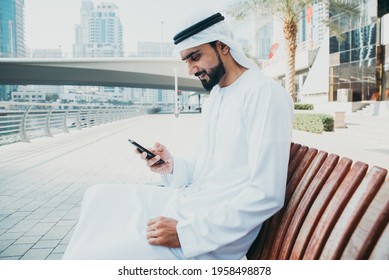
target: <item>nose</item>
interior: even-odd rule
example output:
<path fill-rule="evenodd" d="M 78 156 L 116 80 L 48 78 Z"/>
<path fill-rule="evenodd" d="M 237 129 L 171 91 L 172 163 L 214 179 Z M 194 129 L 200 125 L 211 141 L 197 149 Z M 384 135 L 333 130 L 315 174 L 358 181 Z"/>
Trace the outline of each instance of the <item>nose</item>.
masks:
<path fill-rule="evenodd" d="M 192 62 L 188 62 L 188 71 L 189 75 L 193 75 L 199 71 L 199 69 L 197 65 Z"/>

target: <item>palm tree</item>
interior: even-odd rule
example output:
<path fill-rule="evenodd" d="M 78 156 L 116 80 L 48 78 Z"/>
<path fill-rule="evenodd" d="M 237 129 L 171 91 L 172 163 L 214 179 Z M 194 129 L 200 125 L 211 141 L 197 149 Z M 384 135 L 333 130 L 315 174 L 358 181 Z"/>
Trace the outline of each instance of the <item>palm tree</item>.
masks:
<path fill-rule="evenodd" d="M 265 11 L 280 17 L 283 23 L 283 32 L 286 43 L 287 58 L 287 69 L 285 79 L 285 86 L 295 102 L 296 98 L 295 81 L 295 57 L 297 45 L 297 40 L 298 22 L 306 14 L 303 13 L 308 6 L 314 2 L 313 0 L 237 0 L 236 3 L 232 4 L 227 13 L 239 21 L 243 20 L 250 14 L 257 14 L 261 15 Z M 354 14 L 361 0 L 324 0 L 330 8 L 329 14 L 331 14 L 331 8 L 335 12 L 346 11 L 350 14 Z M 330 26 L 330 20 L 326 23 Z"/>

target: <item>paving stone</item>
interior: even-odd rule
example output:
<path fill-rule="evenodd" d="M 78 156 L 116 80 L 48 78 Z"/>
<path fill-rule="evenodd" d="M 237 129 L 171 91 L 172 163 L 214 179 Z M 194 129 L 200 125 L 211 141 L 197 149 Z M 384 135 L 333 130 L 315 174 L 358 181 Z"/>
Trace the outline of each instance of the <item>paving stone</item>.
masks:
<path fill-rule="evenodd" d="M 50 254 L 52 251 L 52 249 L 31 249 L 26 252 L 21 259 L 24 260 L 43 260 L 47 258 Z"/>
<path fill-rule="evenodd" d="M 10 228 L 14 226 L 22 220 L 25 218 L 22 216 L 18 216 L 13 214 L 4 219 L 0 222 L 0 228 Z"/>
<path fill-rule="evenodd" d="M 53 253 L 49 255 L 46 259 L 47 260 L 62 260 L 63 254 L 61 253 Z"/>
<path fill-rule="evenodd" d="M 23 232 L 23 233 L 29 230 L 33 227 L 38 223 L 39 223 L 39 220 L 22 220 L 14 226 L 9 229 L 8 232 Z"/>
<path fill-rule="evenodd" d="M 71 210 L 74 206 L 74 204 L 67 204 L 63 203 L 59 205 L 54 209 L 57 210 L 67 210 L 67 211 Z"/>
<path fill-rule="evenodd" d="M 51 212 L 56 208 L 52 207 L 43 207 L 43 206 L 35 210 L 32 214 L 46 214 L 46 215 Z"/>
<path fill-rule="evenodd" d="M 15 257 L 22 256 L 35 244 L 15 244 L 11 245 L 6 249 L 0 253 L 0 257 Z"/>
<path fill-rule="evenodd" d="M 74 226 L 59 226 L 57 225 L 52 228 L 44 235 L 44 239 L 61 239 L 65 238 L 65 237 L 73 227 Z"/>
<path fill-rule="evenodd" d="M 45 217 L 50 218 L 56 217 L 57 218 L 61 218 L 66 215 L 69 211 L 70 210 L 54 210 L 52 211 Z"/>
<path fill-rule="evenodd" d="M 39 220 L 43 219 L 46 215 L 47 214 L 41 213 L 37 213 L 33 212 L 32 214 L 26 217 L 25 216 L 25 220 Z"/>
<path fill-rule="evenodd" d="M 33 249 L 55 249 L 58 244 L 59 244 L 61 240 L 54 240 L 56 239 L 48 240 L 42 239 L 36 243 L 33 247 Z"/>
<path fill-rule="evenodd" d="M 61 217 L 45 217 L 41 219 L 41 222 L 44 223 L 52 223 L 57 224 L 61 219 Z"/>
<path fill-rule="evenodd" d="M 43 202 L 34 202 L 27 204 L 19 209 L 21 211 L 34 211 L 39 208 L 45 203 Z"/>
<path fill-rule="evenodd" d="M 73 225 L 77 224 L 78 220 L 76 219 L 72 220 L 62 220 L 57 223 L 58 226 L 75 226 Z"/>
<path fill-rule="evenodd" d="M 40 235 L 36 236 L 23 236 L 19 238 L 19 239 L 15 241 L 15 244 L 32 244 L 30 243 L 34 244 L 38 242 L 42 237 L 43 236 Z"/>
<path fill-rule="evenodd" d="M 77 206 L 73 208 L 62 218 L 65 220 L 72 220 L 76 219 L 78 220 L 80 213 L 80 209 L 82 208 Z"/>
<path fill-rule="evenodd" d="M 22 257 L 21 256 L 9 257 L 1 257 L 0 255 L 0 260 L 18 260 Z"/>
<path fill-rule="evenodd" d="M 40 207 L 34 211 L 28 216 L 24 219 L 27 219 L 32 220 L 30 219 L 40 220 L 46 217 L 48 214 L 49 213 L 55 209 L 51 207 L 51 208 Z"/>
<path fill-rule="evenodd" d="M 0 214 L 2 214 L 8 216 L 16 212 L 17 211 L 5 208 L 1 208 L 0 210 Z"/>
<path fill-rule="evenodd" d="M 12 244 L 16 241 L 14 240 L 0 240 L 0 253 L 10 246 Z"/>
<path fill-rule="evenodd" d="M 0 240 L 8 240 L 12 239 L 15 240 L 19 239 L 24 233 L 25 232 L 8 232 L 8 231 L 4 233 L 0 236 Z"/>
<path fill-rule="evenodd" d="M 37 224 L 27 232 L 26 232 L 25 236 L 43 235 L 44 235 L 56 224 L 54 223 L 39 223 Z"/>
<path fill-rule="evenodd" d="M 2 220 L 9 216 L 10 215 L 5 214 L 1 214 L 0 212 L 0 224 Z"/>
<path fill-rule="evenodd" d="M 75 224 L 65 237 L 61 240 L 60 244 L 63 245 L 67 245 L 69 243 L 75 229 L 76 225 Z"/>
<path fill-rule="evenodd" d="M 67 247 L 67 245 L 65 244 L 61 244 L 59 245 L 54 249 L 52 253 L 59 254 L 63 254 L 65 251 Z"/>

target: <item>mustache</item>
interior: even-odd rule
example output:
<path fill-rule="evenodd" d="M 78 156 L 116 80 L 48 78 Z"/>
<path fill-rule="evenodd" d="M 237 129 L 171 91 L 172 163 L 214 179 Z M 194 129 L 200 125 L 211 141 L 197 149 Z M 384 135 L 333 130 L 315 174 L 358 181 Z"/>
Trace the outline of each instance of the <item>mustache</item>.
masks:
<path fill-rule="evenodd" d="M 204 74 L 208 73 L 204 70 L 200 71 L 199 71 L 194 74 L 194 76 L 198 77 L 199 76 L 203 74 Z"/>

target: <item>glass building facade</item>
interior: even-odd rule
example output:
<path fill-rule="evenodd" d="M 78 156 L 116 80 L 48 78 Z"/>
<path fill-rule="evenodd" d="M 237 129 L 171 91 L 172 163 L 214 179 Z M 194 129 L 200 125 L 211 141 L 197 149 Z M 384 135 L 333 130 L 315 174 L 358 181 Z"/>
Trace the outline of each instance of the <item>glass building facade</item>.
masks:
<path fill-rule="evenodd" d="M 25 57 L 24 25 L 24 0 L 0 0 L 0 57 Z M 11 91 L 17 87 L 13 85 L 0 85 L 0 101 L 9 100 Z"/>
<path fill-rule="evenodd" d="M 329 39 L 330 65 L 329 73 L 330 77 L 329 86 L 329 101 L 333 101 L 337 100 L 340 90 L 347 90 L 348 94 L 347 101 L 364 101 L 387 100 L 384 93 L 384 80 L 380 71 L 384 62 L 382 48 L 380 42 L 380 21 L 379 14 L 385 14 L 388 5 L 381 1 L 371 0 L 363 0 L 360 6 L 360 17 L 347 16 L 343 14 L 332 15 L 332 21 L 335 29 L 340 31 L 340 35 L 336 35 L 332 34 Z"/>
<path fill-rule="evenodd" d="M 0 0 L 0 57 L 25 57 L 24 29 L 24 0 Z"/>
<path fill-rule="evenodd" d="M 74 57 L 123 57 L 123 33 L 122 26 L 119 15 L 119 7 L 113 3 L 109 2 L 104 2 L 95 6 L 92 1 L 83 0 L 80 13 L 81 24 L 77 25 L 75 30 L 76 38 L 74 48 Z"/>

